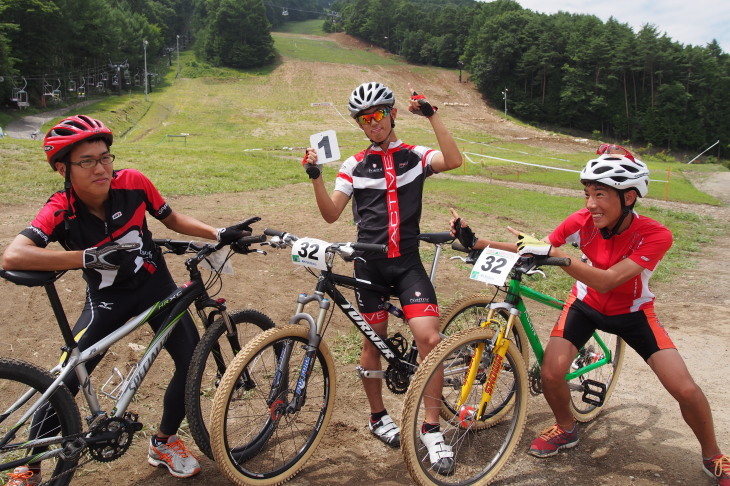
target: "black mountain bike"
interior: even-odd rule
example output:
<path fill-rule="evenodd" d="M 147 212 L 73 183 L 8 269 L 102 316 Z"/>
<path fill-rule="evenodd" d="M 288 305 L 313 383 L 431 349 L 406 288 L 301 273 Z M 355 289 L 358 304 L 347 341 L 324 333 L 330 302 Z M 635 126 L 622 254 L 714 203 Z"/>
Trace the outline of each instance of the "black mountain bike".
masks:
<path fill-rule="evenodd" d="M 251 341 L 235 358 L 224 375 L 214 401 L 210 424 L 211 442 L 216 462 L 227 478 L 239 485 L 276 485 L 292 477 L 300 470 L 317 447 L 332 415 L 335 393 L 335 364 L 324 335 L 333 313 L 332 301 L 381 353 L 387 364 L 386 371 L 359 370 L 362 378 L 384 379 L 388 389 L 395 394 L 404 394 L 417 367 L 418 351 L 415 344 L 399 333 L 382 339 L 341 292 L 340 288 L 373 290 L 384 295 L 392 295 L 392 289 L 332 272 L 335 255 L 350 259 L 355 251 L 385 252 L 386 246 L 362 243 L 331 243 L 266 229 L 265 234 L 273 236 L 269 243 L 275 247 L 292 247 L 292 262 L 306 267 L 317 279 L 315 291 L 311 294 L 302 293 L 298 296 L 296 312 L 287 325 L 262 333 Z M 449 233 L 420 234 L 419 239 L 435 245 L 434 263 L 438 261 L 442 244 L 453 240 Z M 386 301 L 382 308 L 398 317 L 403 317 L 401 309 Z M 305 312 L 305 306 L 312 303 L 317 307 L 313 314 Z M 435 265 L 431 265 L 431 279 L 434 279 Z"/>

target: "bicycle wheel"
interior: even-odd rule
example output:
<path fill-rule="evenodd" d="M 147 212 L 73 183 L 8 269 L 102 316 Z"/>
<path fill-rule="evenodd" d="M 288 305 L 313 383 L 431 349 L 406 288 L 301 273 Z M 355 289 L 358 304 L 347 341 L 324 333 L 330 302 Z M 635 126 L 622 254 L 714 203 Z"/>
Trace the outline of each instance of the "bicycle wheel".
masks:
<path fill-rule="evenodd" d="M 492 302 L 492 297 L 484 294 L 476 294 L 471 296 L 460 299 L 449 306 L 442 312 L 440 317 L 441 333 L 448 337 L 465 329 L 479 327 L 486 318 L 489 310 L 488 307 Z M 521 350 L 522 356 L 527 367 L 529 364 L 529 347 L 527 337 L 524 330 L 520 324 L 513 328 L 513 335 L 509 337 L 515 345 Z M 495 318 L 501 319 L 506 322 L 509 316 L 506 311 L 499 309 Z M 492 328 L 497 331 L 496 326 Z"/>
<path fill-rule="evenodd" d="M 448 308 L 441 318 L 442 334 L 451 335 L 463 330 L 479 327 L 486 318 L 489 310 L 487 306 L 491 303 L 491 298 L 482 294 L 477 294 L 458 301 Z M 487 428 L 504 418 L 514 404 L 513 396 L 514 392 L 502 395 L 503 403 L 493 402 L 493 413 L 484 419 L 475 423 L 473 428 Z M 520 353 L 527 368 L 529 345 L 523 327 L 518 323 L 513 329 L 510 338 Z M 498 330 L 500 325 L 505 325 L 509 315 L 505 310 L 498 309 L 494 317 L 500 324 L 488 327 L 494 332 Z M 457 411 L 449 407 L 449 401 L 442 402 L 441 417 L 449 422 Z"/>
<path fill-rule="evenodd" d="M 596 330 L 601 339 L 612 352 L 612 359 L 610 363 L 595 369 L 568 382 L 571 393 L 571 408 L 576 419 L 580 422 L 587 422 L 593 419 L 601 412 L 603 407 L 583 400 L 584 388 L 592 384 L 586 380 L 605 386 L 604 406 L 608 400 L 616 385 L 625 354 L 625 342 L 615 335 Z M 596 342 L 595 337 L 591 338 L 579 352 L 571 367 L 571 372 L 605 357 L 603 352 Z"/>
<path fill-rule="evenodd" d="M 17 360 L 0 358 L 0 440 L 8 439 L 0 448 L 0 484 L 6 484 L 15 467 L 26 464 L 30 457 L 45 451 L 58 451 L 62 446 L 62 438 L 72 436 L 81 433 L 81 423 L 78 409 L 72 396 L 65 386 L 61 386 L 49 399 L 48 403 L 40 408 L 26 423 L 20 425 L 20 419 L 54 380 L 49 373 L 33 365 Z M 42 481 L 46 484 L 57 486 L 67 485 L 71 480 L 79 457 L 64 459 L 57 455 L 40 462 Z M 59 439 L 44 445 L 43 449 L 32 447 L 34 441 L 53 438 Z M 14 433 L 10 432 L 17 427 Z"/>
<path fill-rule="evenodd" d="M 255 310 L 246 309 L 229 314 L 237 334 L 229 337 L 227 328 L 222 318 L 216 319 L 206 331 L 195 349 L 188 372 L 185 395 L 186 413 L 191 434 L 200 450 L 209 458 L 213 458 L 210 442 L 208 424 L 214 396 L 223 373 L 236 354 L 256 335 L 274 327 L 274 322 L 266 315 Z"/>
<path fill-rule="evenodd" d="M 335 393 L 335 372 L 333 359 L 325 341 L 320 342 L 300 408 L 294 411 L 294 403 L 290 403 L 305 359 L 308 345 L 308 327 L 298 325 L 288 325 L 267 331 L 254 339 L 235 358 L 224 375 L 214 401 L 210 425 L 212 447 L 215 461 L 228 479 L 239 485 L 276 485 L 295 475 L 315 450 L 331 417 Z M 252 386 L 241 386 L 244 373 Z"/>
<path fill-rule="evenodd" d="M 415 374 L 404 400 L 401 439 L 404 459 L 413 479 L 420 485 L 463 485 L 486 484 L 494 478 L 505 464 L 520 440 L 525 426 L 528 395 L 527 372 L 520 354 L 513 345 L 509 347 L 496 379 L 491 401 L 487 405 L 481 417 L 473 417 L 473 410 L 478 410 L 481 396 L 494 356 L 488 348 L 493 331 L 483 328 L 475 328 L 465 330 L 443 341 L 431 352 Z M 479 372 L 460 413 L 449 420 L 440 419 L 439 424 L 446 444 L 452 447 L 456 467 L 450 475 L 443 475 L 435 471 L 430 461 L 428 452 L 420 438 L 421 427 L 426 415 L 427 406 L 433 406 L 433 398 L 426 392 L 432 379 L 440 379 L 436 372 L 443 370 L 444 375 L 441 396 L 436 399 L 448 403 L 448 408 L 455 409 L 467 371 L 471 363 L 477 345 L 487 342 L 487 347 L 482 355 Z M 497 403 L 498 413 L 504 412 L 505 416 L 486 430 L 475 427 L 475 422 L 487 420 L 489 415 L 496 411 L 493 403 Z M 503 403 L 509 399 L 514 404 L 505 411 Z"/>

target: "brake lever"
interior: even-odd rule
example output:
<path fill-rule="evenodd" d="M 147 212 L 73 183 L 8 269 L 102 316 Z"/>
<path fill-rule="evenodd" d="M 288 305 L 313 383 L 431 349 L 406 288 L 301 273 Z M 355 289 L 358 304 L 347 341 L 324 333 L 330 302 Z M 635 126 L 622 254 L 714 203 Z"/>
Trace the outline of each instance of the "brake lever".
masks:
<path fill-rule="evenodd" d="M 523 272 L 527 275 L 531 275 L 538 274 L 542 275 L 543 278 L 547 278 L 546 277 L 545 273 L 542 270 L 535 268 L 532 269 L 526 272 Z"/>
<path fill-rule="evenodd" d="M 460 260 L 463 262 L 466 262 L 466 257 L 460 256 L 451 256 L 450 259 L 451 260 L 459 259 Z"/>

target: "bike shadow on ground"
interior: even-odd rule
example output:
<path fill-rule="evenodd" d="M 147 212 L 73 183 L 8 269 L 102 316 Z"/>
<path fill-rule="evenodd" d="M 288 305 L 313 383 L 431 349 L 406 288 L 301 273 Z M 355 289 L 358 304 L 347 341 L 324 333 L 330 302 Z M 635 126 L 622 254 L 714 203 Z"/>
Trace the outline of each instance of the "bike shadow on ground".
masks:
<path fill-rule="evenodd" d="M 574 449 L 560 451 L 556 456 L 539 459 L 527 454 L 531 441 L 546 427 L 554 422 L 552 414 L 548 412 L 531 413 L 528 417 L 528 422 L 517 450 L 511 460 L 491 484 L 495 486 L 518 485 L 562 485 L 585 484 L 618 485 L 648 485 L 671 484 L 694 485 L 711 484 L 701 468 L 701 455 L 699 445 L 691 431 L 681 418 L 677 405 L 667 411 L 657 404 L 638 403 L 611 405 L 591 422 L 579 425 L 580 442 Z"/>

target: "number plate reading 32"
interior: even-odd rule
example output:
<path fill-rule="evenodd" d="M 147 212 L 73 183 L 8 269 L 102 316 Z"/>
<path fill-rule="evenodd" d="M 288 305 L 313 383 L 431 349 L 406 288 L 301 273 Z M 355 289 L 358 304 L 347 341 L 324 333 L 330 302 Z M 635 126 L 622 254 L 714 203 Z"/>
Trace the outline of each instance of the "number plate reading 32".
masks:
<path fill-rule="evenodd" d="M 312 238 L 299 238 L 294 244 L 292 248 L 292 264 L 316 268 L 320 270 L 326 270 L 327 266 L 325 260 L 326 250 L 330 243 L 321 240 Z"/>
<path fill-rule="evenodd" d="M 510 271 L 519 258 L 519 254 L 491 248 L 485 248 L 482 252 L 474 266 L 470 275 L 471 280 L 472 279 L 499 286 L 503 286 L 508 276 Z"/>

